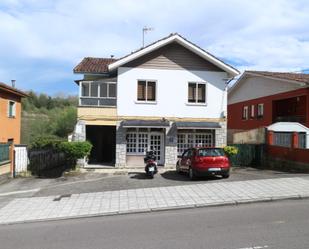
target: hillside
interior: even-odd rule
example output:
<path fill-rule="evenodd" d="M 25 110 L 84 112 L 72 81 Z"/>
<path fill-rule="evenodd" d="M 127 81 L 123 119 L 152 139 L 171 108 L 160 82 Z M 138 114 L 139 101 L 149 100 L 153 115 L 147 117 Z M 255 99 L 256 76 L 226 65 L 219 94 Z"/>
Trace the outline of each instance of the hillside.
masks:
<path fill-rule="evenodd" d="M 38 94 L 32 91 L 28 92 L 29 97 L 22 100 L 21 137 L 21 144 L 31 144 L 32 141 L 38 137 L 43 136 L 56 136 L 62 138 L 67 138 L 68 134 L 72 132 L 76 123 L 77 117 L 77 111 L 76 107 L 78 102 L 77 96 L 60 96 L 52 97 L 45 94 Z"/>

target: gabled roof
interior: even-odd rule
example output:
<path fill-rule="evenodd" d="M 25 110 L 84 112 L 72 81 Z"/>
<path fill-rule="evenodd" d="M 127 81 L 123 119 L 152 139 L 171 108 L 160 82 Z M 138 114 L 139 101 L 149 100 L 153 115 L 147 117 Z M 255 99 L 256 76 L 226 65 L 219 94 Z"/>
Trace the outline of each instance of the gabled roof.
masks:
<path fill-rule="evenodd" d="M 234 76 L 238 75 L 239 71 L 233 67 L 227 64 L 213 55 L 194 44 L 183 37 L 176 33 L 170 35 L 157 41 L 130 54 L 121 58 L 107 66 L 110 71 L 114 70 L 123 65 L 138 58 L 155 50 L 173 42 L 176 42 L 206 60 L 212 63 L 226 72 Z"/>
<path fill-rule="evenodd" d="M 4 83 L 0 82 L 0 91 L 3 91 L 11 93 L 21 97 L 26 97 L 29 95 L 24 92 L 10 86 Z"/>
<path fill-rule="evenodd" d="M 233 67 L 227 64 L 213 55 L 194 44 L 183 37 L 176 33 L 175 33 L 163 38 L 147 46 L 133 52 L 123 57 L 118 59 L 110 58 L 100 58 L 86 57 L 73 69 L 74 73 L 107 73 L 114 70 L 123 65 L 140 57 L 164 46 L 173 42 L 176 42 L 207 61 L 215 65 L 224 71 L 228 73 L 233 76 L 239 75 L 239 71 Z"/>
<path fill-rule="evenodd" d="M 116 59 L 112 58 L 98 58 L 90 57 L 86 57 L 73 69 L 74 73 L 108 73 L 109 71 L 107 66 L 116 61 Z"/>
<path fill-rule="evenodd" d="M 295 83 L 301 85 L 309 85 L 309 74 L 298 73 L 280 72 L 260 71 L 245 71 L 241 76 L 229 90 L 229 93 L 232 93 L 241 83 L 242 81 L 248 77 L 252 76 L 259 77 L 263 77 L 276 80 L 281 80 L 286 82 Z"/>
<path fill-rule="evenodd" d="M 253 74 L 267 77 L 271 77 L 279 79 L 283 79 L 287 80 L 296 81 L 309 84 L 309 74 L 298 73 L 280 72 L 259 71 L 258 71 L 246 71 L 246 73 L 251 74 Z"/>

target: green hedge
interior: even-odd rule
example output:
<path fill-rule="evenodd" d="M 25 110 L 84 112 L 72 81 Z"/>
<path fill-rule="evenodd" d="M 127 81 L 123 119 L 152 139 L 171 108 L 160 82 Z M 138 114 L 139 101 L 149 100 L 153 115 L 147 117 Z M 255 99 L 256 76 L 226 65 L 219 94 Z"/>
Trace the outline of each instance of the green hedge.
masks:
<path fill-rule="evenodd" d="M 224 149 L 225 154 L 229 157 L 231 157 L 238 154 L 238 152 L 239 152 L 237 147 L 233 146 L 225 146 Z"/>
<path fill-rule="evenodd" d="M 75 160 L 89 156 L 92 148 L 92 144 L 90 142 L 86 141 L 84 142 L 62 142 L 57 146 L 58 150 L 59 150 L 65 153 L 70 159 Z"/>
<path fill-rule="evenodd" d="M 52 158 L 53 156 L 60 155 L 59 153 L 63 153 L 65 157 L 66 162 L 66 166 L 68 169 L 75 168 L 78 159 L 80 159 L 89 156 L 92 148 L 92 144 L 88 141 L 82 142 L 68 142 L 55 136 L 42 136 L 44 137 L 39 137 L 31 144 L 30 148 L 30 152 L 37 154 L 36 157 L 39 157 L 40 160 L 32 160 L 37 163 L 30 163 L 34 165 L 33 172 L 44 169 L 42 170 L 52 167 L 56 169 L 57 165 L 50 166 L 51 162 L 48 162 L 48 158 Z M 48 167 L 45 165 L 49 165 Z"/>

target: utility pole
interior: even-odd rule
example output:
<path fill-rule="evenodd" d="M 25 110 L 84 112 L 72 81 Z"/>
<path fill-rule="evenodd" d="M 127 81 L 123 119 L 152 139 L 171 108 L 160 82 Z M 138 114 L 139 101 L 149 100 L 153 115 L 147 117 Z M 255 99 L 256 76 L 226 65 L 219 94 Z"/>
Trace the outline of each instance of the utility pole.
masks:
<path fill-rule="evenodd" d="M 144 28 L 142 30 L 142 47 L 144 47 L 145 43 L 145 35 L 148 31 L 152 31 L 155 29 L 151 27 L 146 27 L 145 25 Z"/>

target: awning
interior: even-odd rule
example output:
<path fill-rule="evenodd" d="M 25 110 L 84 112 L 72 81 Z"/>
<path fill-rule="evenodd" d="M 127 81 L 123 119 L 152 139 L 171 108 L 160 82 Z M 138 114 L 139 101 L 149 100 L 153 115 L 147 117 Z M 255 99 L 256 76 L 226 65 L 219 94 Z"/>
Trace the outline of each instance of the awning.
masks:
<path fill-rule="evenodd" d="M 169 121 L 165 120 L 126 120 L 121 122 L 121 126 L 125 128 L 161 128 L 165 128 L 169 127 Z"/>
<path fill-rule="evenodd" d="M 177 129 L 216 129 L 221 128 L 221 125 L 217 122 L 175 122 Z"/>

